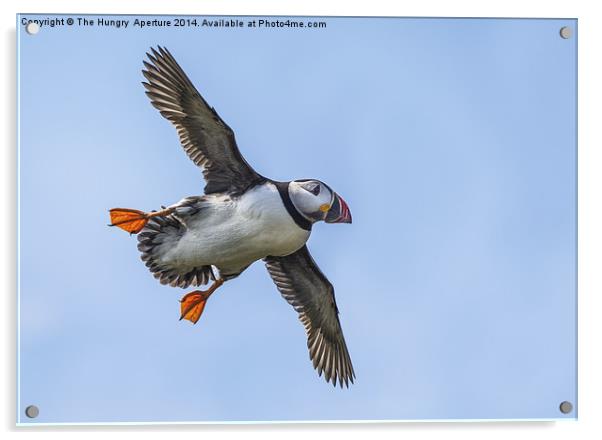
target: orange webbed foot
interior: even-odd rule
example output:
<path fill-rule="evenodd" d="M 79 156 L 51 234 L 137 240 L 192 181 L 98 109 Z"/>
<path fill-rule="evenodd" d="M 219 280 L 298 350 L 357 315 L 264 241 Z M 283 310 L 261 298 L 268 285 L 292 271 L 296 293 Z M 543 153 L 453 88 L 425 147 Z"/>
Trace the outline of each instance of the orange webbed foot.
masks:
<path fill-rule="evenodd" d="M 222 279 L 217 279 L 208 290 L 204 291 L 199 290 L 188 293 L 180 300 L 181 306 L 181 315 L 180 320 L 185 319 L 191 321 L 194 325 L 198 321 L 204 310 L 207 300 L 215 290 L 221 286 L 225 281 Z"/>
<path fill-rule="evenodd" d="M 120 208 L 115 208 L 110 210 L 111 224 L 108 226 L 116 226 L 132 234 L 136 234 L 140 232 L 148 222 L 149 216 L 148 214 L 142 211 L 132 209 Z"/>
<path fill-rule="evenodd" d="M 184 296 L 180 301 L 181 305 L 181 315 L 180 320 L 185 319 L 191 321 L 194 325 L 198 321 L 205 307 L 208 296 L 206 292 L 200 291 L 193 291 Z"/>

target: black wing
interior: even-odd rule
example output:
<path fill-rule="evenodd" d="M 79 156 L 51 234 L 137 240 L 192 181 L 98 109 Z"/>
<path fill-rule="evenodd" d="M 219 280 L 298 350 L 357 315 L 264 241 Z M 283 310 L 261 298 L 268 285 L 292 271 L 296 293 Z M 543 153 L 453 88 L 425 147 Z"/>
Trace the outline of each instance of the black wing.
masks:
<path fill-rule="evenodd" d="M 207 103 L 195 88 L 192 83 L 167 49 L 158 46 L 158 51 L 152 48 L 152 55 L 146 53 L 151 63 L 144 61 L 145 70 L 142 71 L 148 82 L 142 82 L 153 106 L 157 108 L 163 116 L 174 124 L 185 152 L 196 165 L 202 168 L 206 183 L 205 194 L 221 192 L 241 193 L 266 179 L 255 172 L 242 156 L 236 144 L 234 133 L 231 129 Z"/>
<path fill-rule="evenodd" d="M 299 314 L 299 318 L 305 327 L 308 338 L 308 347 L 313 364 L 321 377 L 323 371 L 327 381 L 331 381 L 335 387 L 338 379 L 341 388 L 344 382 L 347 387 L 353 380 L 355 375 L 339 321 L 333 286 L 319 269 L 309 253 L 308 248 L 304 246 L 293 254 L 283 257 L 266 257 L 264 260 L 270 275 L 283 296 L 294 308 Z"/>

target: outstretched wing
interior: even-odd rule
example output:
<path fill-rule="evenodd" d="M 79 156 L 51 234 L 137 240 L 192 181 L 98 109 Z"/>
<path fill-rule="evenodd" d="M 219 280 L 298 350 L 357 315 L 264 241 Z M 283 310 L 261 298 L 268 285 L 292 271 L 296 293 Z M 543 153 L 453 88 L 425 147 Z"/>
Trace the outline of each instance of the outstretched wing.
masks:
<path fill-rule="evenodd" d="M 344 382 L 347 387 L 353 381 L 355 374 L 341 328 L 334 293 L 334 288 L 317 266 L 309 253 L 308 248 L 304 246 L 293 254 L 282 257 L 266 257 L 264 260 L 269 273 L 283 297 L 290 303 L 299 314 L 299 318 L 305 327 L 308 338 L 308 346 L 311 359 L 320 376 L 324 373 L 327 381 L 331 381 L 335 387 L 338 379 L 341 388 Z"/>
<path fill-rule="evenodd" d="M 255 172 L 242 156 L 236 144 L 233 131 L 206 102 L 167 49 L 158 46 L 158 50 L 151 48 L 152 54 L 146 53 L 151 63 L 144 61 L 145 70 L 142 71 L 148 82 L 142 82 L 153 106 L 157 108 L 163 116 L 174 124 L 185 152 L 196 165 L 202 168 L 206 183 L 205 194 L 221 192 L 240 193 L 257 184 L 263 182 L 265 178 Z"/>

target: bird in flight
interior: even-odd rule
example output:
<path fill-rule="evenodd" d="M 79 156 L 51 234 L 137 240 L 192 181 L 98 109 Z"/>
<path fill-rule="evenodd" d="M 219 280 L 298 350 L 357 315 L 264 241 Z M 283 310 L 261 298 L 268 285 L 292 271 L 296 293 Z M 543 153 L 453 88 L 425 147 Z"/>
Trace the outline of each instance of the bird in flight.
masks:
<path fill-rule="evenodd" d="M 175 126 L 181 144 L 189 158 L 201 169 L 206 183 L 203 195 L 186 197 L 177 203 L 152 212 L 121 208 L 110 209 L 111 224 L 138 236 L 138 249 L 147 267 L 162 284 L 183 288 L 212 284 L 207 290 L 194 290 L 181 298 L 181 318 L 197 323 L 209 297 L 225 282 L 238 276 L 255 261 L 263 259 L 269 274 L 286 301 L 293 306 L 305 328 L 310 357 L 317 372 L 334 385 L 347 386 L 354 381 L 355 375 L 341 327 L 333 287 L 314 261 L 306 245 L 314 223 L 321 221 L 328 223 L 351 223 L 352 217 L 346 202 L 326 184 L 316 179 L 304 179 L 285 182 L 274 181 L 259 174 L 248 164 L 238 149 L 233 131 L 199 93 L 169 51 L 159 46 L 150 50 L 142 72 L 146 80 L 143 84 L 153 106 Z"/>

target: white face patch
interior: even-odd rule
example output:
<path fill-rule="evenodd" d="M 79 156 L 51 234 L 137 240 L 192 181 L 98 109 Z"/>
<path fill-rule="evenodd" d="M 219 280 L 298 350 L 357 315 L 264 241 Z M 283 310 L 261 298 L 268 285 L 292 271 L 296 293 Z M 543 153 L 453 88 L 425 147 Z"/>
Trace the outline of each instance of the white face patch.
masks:
<path fill-rule="evenodd" d="M 304 180 L 302 181 L 294 181 L 290 183 L 288 191 L 292 202 L 295 207 L 304 217 L 313 222 L 324 219 L 328 210 L 333 203 L 334 194 L 326 185 L 319 181 L 315 180 Z"/>

